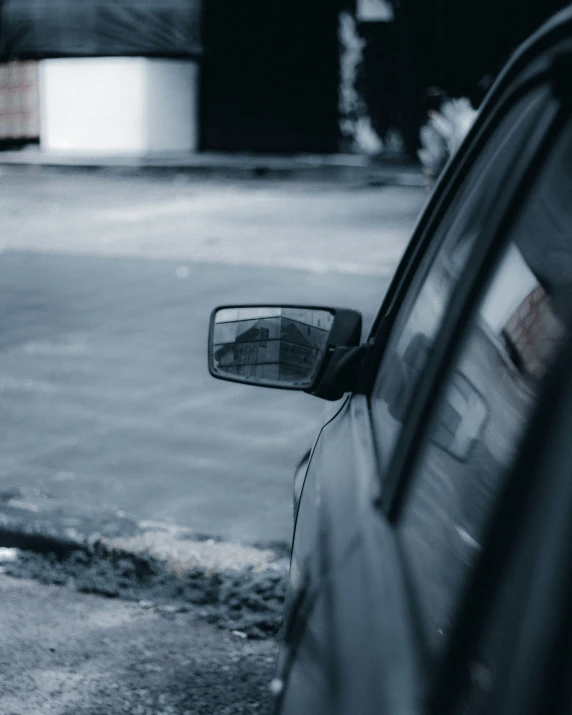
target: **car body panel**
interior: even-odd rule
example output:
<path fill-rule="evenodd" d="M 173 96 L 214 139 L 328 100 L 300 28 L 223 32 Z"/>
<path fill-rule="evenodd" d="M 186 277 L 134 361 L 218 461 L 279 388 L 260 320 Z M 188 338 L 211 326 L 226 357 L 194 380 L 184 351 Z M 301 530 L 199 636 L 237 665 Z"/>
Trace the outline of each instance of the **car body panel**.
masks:
<path fill-rule="evenodd" d="M 379 706 L 379 682 L 378 663 L 386 661 L 384 695 L 393 700 L 392 713 L 403 698 L 402 682 L 415 668 L 411 634 L 404 612 L 404 585 L 395 554 L 384 556 L 383 549 L 394 552 L 397 547 L 390 525 L 379 519 L 379 486 L 376 453 L 368 404 L 366 396 L 356 395 L 350 400 L 346 400 L 337 416 L 323 428 L 310 460 L 299 511 L 292 562 L 294 591 L 306 591 L 305 603 L 296 614 L 287 614 L 286 619 L 297 618 L 299 628 L 285 634 L 289 653 L 282 677 L 287 681 L 283 705 L 284 712 L 333 713 L 338 706 L 344 712 L 368 713 L 367 704 Z M 412 696 L 413 677 L 405 692 Z M 332 640 L 333 634 L 345 641 Z"/>

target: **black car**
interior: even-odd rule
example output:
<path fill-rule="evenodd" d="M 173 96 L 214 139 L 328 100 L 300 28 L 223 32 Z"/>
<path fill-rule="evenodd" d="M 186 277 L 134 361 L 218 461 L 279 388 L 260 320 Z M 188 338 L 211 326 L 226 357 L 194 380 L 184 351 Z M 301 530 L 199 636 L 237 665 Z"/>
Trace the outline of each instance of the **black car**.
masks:
<path fill-rule="evenodd" d="M 365 344 L 359 345 L 361 318 L 355 311 L 305 306 L 231 306 L 213 311 L 209 355 L 211 373 L 219 378 L 306 391 L 330 401 L 308 461 L 298 474 L 291 570 L 276 691 L 277 711 L 285 715 L 452 713 L 569 713 L 572 709 L 572 209 L 572 7 L 558 15 L 520 49 L 497 80 L 461 150 L 451 160 L 419 222 Z"/>

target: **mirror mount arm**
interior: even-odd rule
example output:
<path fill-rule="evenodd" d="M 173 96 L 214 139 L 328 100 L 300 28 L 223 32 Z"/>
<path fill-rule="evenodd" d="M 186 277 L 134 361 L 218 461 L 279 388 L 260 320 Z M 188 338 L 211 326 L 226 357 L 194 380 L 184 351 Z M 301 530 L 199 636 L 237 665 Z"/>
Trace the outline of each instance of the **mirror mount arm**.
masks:
<path fill-rule="evenodd" d="M 332 401 L 338 400 L 347 392 L 365 394 L 369 393 L 369 381 L 364 378 L 364 366 L 368 360 L 373 346 L 368 343 L 353 347 L 331 347 L 325 358 L 323 367 L 318 376 L 314 385 L 309 389 L 304 391 L 321 398 Z"/>

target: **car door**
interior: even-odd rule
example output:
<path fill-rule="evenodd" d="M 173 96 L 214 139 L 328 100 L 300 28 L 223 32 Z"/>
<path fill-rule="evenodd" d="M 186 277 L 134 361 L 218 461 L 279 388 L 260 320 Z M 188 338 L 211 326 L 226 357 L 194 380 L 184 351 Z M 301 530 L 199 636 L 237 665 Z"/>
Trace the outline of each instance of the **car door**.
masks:
<path fill-rule="evenodd" d="M 476 250 L 493 236 L 502 222 L 553 119 L 557 105 L 546 82 L 528 80 L 522 86 L 517 82 L 479 124 L 463 157 L 450 168 L 444 203 L 431 207 L 439 220 L 422 219 L 423 231 L 397 275 L 397 285 L 386 303 L 371 340 L 373 356 L 380 345 L 381 361 L 367 367 L 376 379 L 370 394 L 348 396 L 327 409 L 322 428 L 313 449 L 298 508 L 291 569 L 290 595 L 286 614 L 280 671 L 282 678 L 280 705 L 284 713 L 327 713 L 410 712 L 419 704 L 427 671 L 418 646 L 418 615 L 411 599 L 411 585 L 404 572 L 396 526 L 382 507 L 391 507 L 401 479 L 391 465 L 400 458 L 401 446 L 417 428 L 418 415 L 427 409 L 428 389 L 425 378 L 442 361 L 443 331 L 453 317 L 460 324 Z M 465 424 L 456 448 L 463 450 L 478 438 L 487 413 L 478 391 L 457 379 L 455 403 L 469 402 L 482 417 Z"/>

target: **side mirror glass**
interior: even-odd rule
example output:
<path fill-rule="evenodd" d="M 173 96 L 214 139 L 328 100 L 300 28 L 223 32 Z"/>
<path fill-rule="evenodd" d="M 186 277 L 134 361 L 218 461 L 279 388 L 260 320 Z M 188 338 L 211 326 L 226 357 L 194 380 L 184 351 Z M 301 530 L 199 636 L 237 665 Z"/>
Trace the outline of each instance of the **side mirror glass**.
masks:
<path fill-rule="evenodd" d="M 321 308 L 277 306 L 220 307 L 212 312 L 209 339 L 209 370 L 214 377 L 255 385 L 300 390 L 308 389 L 313 385 L 322 362 L 327 352 L 334 322 L 335 311 Z"/>

